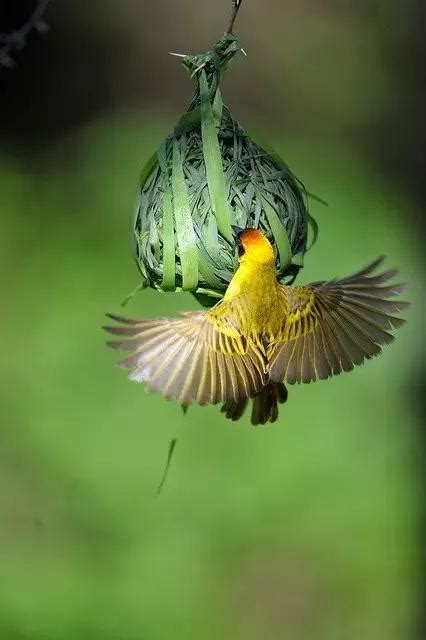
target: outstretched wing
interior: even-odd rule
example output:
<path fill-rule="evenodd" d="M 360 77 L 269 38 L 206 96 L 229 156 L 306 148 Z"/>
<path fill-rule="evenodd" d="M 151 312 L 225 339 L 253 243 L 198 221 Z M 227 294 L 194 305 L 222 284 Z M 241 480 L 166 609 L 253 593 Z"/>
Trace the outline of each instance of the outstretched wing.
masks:
<path fill-rule="evenodd" d="M 281 287 L 281 293 L 286 313 L 280 334 L 268 350 L 269 371 L 271 379 L 277 381 L 285 380 L 290 383 L 315 381 L 346 371 L 381 352 L 381 346 L 394 340 L 391 332 L 403 324 L 404 320 L 394 315 L 407 308 L 409 303 L 389 299 L 403 292 L 404 284 L 385 284 L 398 273 L 396 269 L 374 274 L 384 258 L 379 258 L 363 269 L 344 279 L 325 282 L 317 282 L 305 287 Z"/>
<path fill-rule="evenodd" d="M 177 318 L 163 318 L 151 320 L 131 320 L 111 315 L 107 316 L 120 324 L 106 327 L 107 332 L 120 336 L 119 340 L 112 340 L 107 344 L 113 348 L 131 351 L 131 355 L 118 362 L 120 366 L 131 369 L 130 379 L 139 382 L 146 382 L 148 390 L 161 392 L 165 397 L 177 399 L 182 405 L 214 403 L 240 400 L 256 394 L 266 383 L 265 358 L 256 347 L 248 345 L 234 324 L 222 322 L 219 331 L 210 312 L 188 312 Z"/>

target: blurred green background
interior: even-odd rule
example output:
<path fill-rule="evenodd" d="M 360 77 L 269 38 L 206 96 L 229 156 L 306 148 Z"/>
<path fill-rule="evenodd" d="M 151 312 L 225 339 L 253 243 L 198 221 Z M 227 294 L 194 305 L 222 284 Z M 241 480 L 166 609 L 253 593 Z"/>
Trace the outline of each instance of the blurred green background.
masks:
<path fill-rule="evenodd" d="M 277 640 L 405 640 L 423 637 L 422 472 L 424 436 L 420 428 L 423 366 L 422 287 L 425 281 L 421 242 L 423 182 L 416 151 L 425 135 L 418 78 L 422 3 L 366 0 L 356 9 L 347 0 L 322 2 L 245 0 L 236 28 L 249 57 L 236 60 L 225 81 L 225 97 L 235 116 L 260 139 L 272 143 L 310 190 L 329 202 L 328 208 L 314 202 L 310 206 L 321 228 L 318 243 L 306 258 L 300 282 L 348 274 L 379 254 L 388 255 L 388 265 L 398 265 L 413 305 L 395 343 L 381 357 L 347 376 L 293 389 L 277 424 L 254 430 L 246 418 L 236 425 L 224 420 L 216 408 L 191 408 L 184 418 L 179 407 L 128 382 L 105 345 L 101 328 L 104 311 L 121 312 L 120 302 L 139 282 L 128 243 L 128 226 L 140 168 L 170 130 L 191 97 L 192 83 L 166 51 L 192 52 L 206 49 L 225 27 L 231 2 L 160 1 L 53 3 L 46 16 L 51 31 L 43 37 L 32 33 L 25 48 L 15 54 L 16 69 L 1 69 L 0 142 L 0 278 L 2 282 L 0 385 L 0 640 L 266 639 Z M 132 300 L 125 312 L 133 316 L 162 315 L 195 307 L 191 296 L 143 292 Z M 167 482 L 159 499 L 156 492 L 172 437 L 179 439 Z M 24 3 L 22 12 L 2 12 L 0 31 L 10 30 L 31 6 Z"/>

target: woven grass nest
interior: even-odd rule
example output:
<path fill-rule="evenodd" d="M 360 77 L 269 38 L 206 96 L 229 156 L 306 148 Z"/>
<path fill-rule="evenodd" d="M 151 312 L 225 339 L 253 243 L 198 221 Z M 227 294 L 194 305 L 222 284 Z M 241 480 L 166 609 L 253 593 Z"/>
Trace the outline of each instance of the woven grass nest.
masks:
<path fill-rule="evenodd" d="M 223 295 L 237 266 L 237 255 L 230 225 L 259 228 L 268 236 L 275 249 L 278 278 L 283 282 L 292 280 L 303 265 L 303 257 L 307 249 L 308 224 L 312 223 L 315 237 L 317 228 L 307 209 L 307 197 L 303 186 L 279 157 L 256 144 L 234 118 L 222 101 L 219 84 L 221 75 L 234 55 L 240 50 L 236 37 L 228 32 L 205 54 L 184 57 L 182 63 L 197 83 L 197 88 L 186 113 L 181 117 L 174 130 L 150 159 L 142 171 L 139 198 L 132 225 L 135 257 L 143 278 L 143 284 L 165 291 L 186 290 L 197 295 L 204 304 L 212 303 Z"/>

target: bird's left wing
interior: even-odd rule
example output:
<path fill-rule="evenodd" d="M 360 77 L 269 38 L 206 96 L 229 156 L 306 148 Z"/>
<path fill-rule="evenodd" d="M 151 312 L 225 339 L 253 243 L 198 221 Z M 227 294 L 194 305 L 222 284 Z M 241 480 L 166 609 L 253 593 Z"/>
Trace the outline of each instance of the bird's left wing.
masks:
<path fill-rule="evenodd" d="M 270 378 L 275 381 L 300 382 L 310 382 L 351 370 L 357 365 L 381 352 L 381 345 L 391 342 L 393 338 L 391 331 L 402 325 L 404 320 L 394 315 L 407 307 L 408 303 L 390 299 L 400 293 L 406 286 L 399 284 L 387 284 L 398 272 L 394 269 L 381 273 L 374 273 L 383 258 L 379 258 L 360 271 L 344 279 L 325 282 L 317 282 L 304 287 L 298 286 L 280 288 L 283 318 L 279 335 L 272 341 L 267 352 Z"/>
<path fill-rule="evenodd" d="M 131 320 L 111 315 L 107 316 L 120 324 L 104 328 L 110 333 L 118 335 L 121 339 L 108 342 L 109 347 L 131 351 L 130 355 L 119 362 L 120 366 L 131 369 L 130 379 L 139 382 L 146 382 L 148 390 L 159 392 L 169 398 L 174 398 L 186 406 L 194 402 L 201 404 L 236 401 L 253 396 L 264 386 L 266 379 L 264 355 L 255 347 L 245 341 L 231 315 L 227 321 L 225 308 L 220 315 L 221 321 L 217 322 L 211 311 L 187 312 L 176 318 L 162 318 L 150 320 Z"/>

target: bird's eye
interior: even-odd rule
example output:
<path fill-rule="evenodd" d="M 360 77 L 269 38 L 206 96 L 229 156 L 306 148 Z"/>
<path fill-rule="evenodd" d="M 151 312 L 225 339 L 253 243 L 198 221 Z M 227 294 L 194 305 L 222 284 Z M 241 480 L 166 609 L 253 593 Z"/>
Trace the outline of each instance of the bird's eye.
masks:
<path fill-rule="evenodd" d="M 238 254 L 240 258 L 245 253 L 245 249 L 241 242 L 239 242 L 238 245 Z"/>

